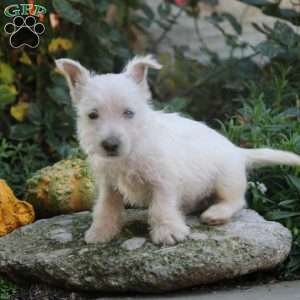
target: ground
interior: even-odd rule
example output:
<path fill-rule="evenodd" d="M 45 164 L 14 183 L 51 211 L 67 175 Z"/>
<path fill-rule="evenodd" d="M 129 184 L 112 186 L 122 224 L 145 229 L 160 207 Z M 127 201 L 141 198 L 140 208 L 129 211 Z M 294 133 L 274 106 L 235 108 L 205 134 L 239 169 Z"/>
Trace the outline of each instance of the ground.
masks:
<path fill-rule="evenodd" d="M 300 300 L 300 281 L 286 281 L 280 282 L 276 280 L 274 272 L 271 273 L 257 273 L 242 277 L 236 280 L 227 281 L 201 288 L 186 289 L 181 291 L 156 295 L 130 294 L 121 295 L 119 294 L 103 294 L 99 295 L 85 294 L 78 294 L 75 292 L 68 292 L 42 285 L 33 285 L 20 288 L 18 292 L 9 300 L 38 300 L 42 299 L 61 300 L 80 300 L 121 299 L 131 300 L 146 299 L 153 300 L 168 299 L 183 299 L 192 300 L 196 299 L 203 300 L 238 300 L 242 299 L 249 300 L 280 300 L 284 299 L 293 300 Z M 2 293 L 2 289 L 0 286 L 0 299 L 5 300 L 10 299 Z"/>

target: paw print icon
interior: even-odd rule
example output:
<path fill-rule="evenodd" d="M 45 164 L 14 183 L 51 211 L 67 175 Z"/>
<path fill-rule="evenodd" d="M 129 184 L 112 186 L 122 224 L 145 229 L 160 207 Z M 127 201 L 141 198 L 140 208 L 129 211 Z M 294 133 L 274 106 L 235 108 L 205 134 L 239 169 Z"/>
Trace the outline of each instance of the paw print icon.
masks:
<path fill-rule="evenodd" d="M 36 21 L 36 19 L 32 16 L 27 16 L 25 19 L 21 16 L 16 16 L 11 23 L 7 23 L 4 28 L 5 32 L 11 36 L 9 40 L 10 44 L 13 48 L 18 48 L 22 46 L 27 46 L 31 48 L 35 48 L 39 46 L 40 39 L 39 35 L 41 35 L 45 30 L 45 26 L 41 23 Z"/>

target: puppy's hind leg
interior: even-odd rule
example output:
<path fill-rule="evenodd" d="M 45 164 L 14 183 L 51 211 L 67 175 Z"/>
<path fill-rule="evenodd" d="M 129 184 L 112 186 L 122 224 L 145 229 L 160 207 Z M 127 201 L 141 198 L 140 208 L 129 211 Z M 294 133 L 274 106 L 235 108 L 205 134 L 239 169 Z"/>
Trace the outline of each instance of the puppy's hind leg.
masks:
<path fill-rule="evenodd" d="M 239 170 L 239 172 L 235 172 L 232 174 L 225 176 L 224 175 L 217 181 L 216 191 L 219 202 L 213 205 L 203 212 L 200 218 L 205 223 L 211 225 L 220 225 L 225 223 L 229 221 L 232 216 L 244 207 L 246 203 L 245 199 L 245 195 L 247 186 L 246 174 L 245 170 Z"/>

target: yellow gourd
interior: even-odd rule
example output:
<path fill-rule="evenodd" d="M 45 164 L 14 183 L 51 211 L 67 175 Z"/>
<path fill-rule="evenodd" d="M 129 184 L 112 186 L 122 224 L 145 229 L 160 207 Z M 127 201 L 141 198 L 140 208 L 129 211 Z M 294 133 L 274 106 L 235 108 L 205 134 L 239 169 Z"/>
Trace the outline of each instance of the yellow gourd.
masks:
<path fill-rule="evenodd" d="M 33 222 L 35 218 L 35 214 L 32 205 L 27 202 L 18 200 L 15 196 L 13 192 L 4 180 L 0 180 L 0 237 L 5 235 L 19 227 Z"/>
<path fill-rule="evenodd" d="M 25 200 L 32 204 L 35 210 L 36 216 L 39 218 L 46 218 L 62 214 L 67 214 L 91 209 L 93 205 L 93 202 L 96 197 L 96 193 L 95 182 L 90 170 L 89 166 L 86 160 L 76 158 L 78 159 L 64 160 L 60 161 L 51 166 L 49 166 L 37 171 L 32 177 L 27 180 L 26 189 Z"/>

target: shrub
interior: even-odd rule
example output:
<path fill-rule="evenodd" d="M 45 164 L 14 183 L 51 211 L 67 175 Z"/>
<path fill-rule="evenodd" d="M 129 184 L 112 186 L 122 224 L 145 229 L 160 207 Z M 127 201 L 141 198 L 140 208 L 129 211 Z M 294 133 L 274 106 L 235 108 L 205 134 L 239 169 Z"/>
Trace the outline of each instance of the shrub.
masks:
<path fill-rule="evenodd" d="M 238 145 L 251 148 L 268 147 L 291 151 L 300 155 L 300 105 L 297 94 L 292 93 L 294 82 L 285 80 L 281 73 L 277 74 L 275 69 L 271 69 L 270 73 L 272 76 L 269 80 L 269 93 L 265 94 L 265 89 L 257 84 L 248 85 L 249 91 L 249 96 L 240 99 L 242 102 L 242 108 L 238 110 L 238 114 L 221 125 L 222 132 Z M 290 229 L 293 235 L 293 248 L 292 253 L 288 261 L 283 270 L 283 276 L 289 278 L 300 275 L 300 203 L 299 199 L 300 193 L 300 167 L 277 166 L 252 170 L 249 177 L 248 202 L 250 207 L 254 209 L 270 220 L 279 221 Z M 292 99 L 289 99 L 291 106 L 286 106 L 281 104 L 289 94 L 293 95 L 293 106 Z M 273 84 L 274 81 L 278 82 L 279 86 L 285 85 L 284 92 L 280 92 L 278 86 Z M 279 98 L 274 100 L 273 94 L 280 94 Z"/>
<path fill-rule="evenodd" d="M 259 54 L 267 58 L 268 62 L 259 72 L 259 80 L 246 80 L 245 85 L 246 89 L 240 97 L 241 108 L 236 116 L 228 120 L 222 127 L 223 132 L 239 145 L 246 147 L 261 147 L 266 146 L 291 151 L 300 154 L 300 105 L 299 96 L 300 92 L 299 83 L 300 78 L 299 59 L 300 37 L 290 23 L 277 20 L 273 27 L 254 24 L 255 28 L 265 35 L 266 39 L 254 48 L 255 54 Z M 249 205 L 262 214 L 268 219 L 281 222 L 290 229 L 293 235 L 293 243 L 292 252 L 282 271 L 282 275 L 286 278 L 300 277 L 300 204 L 299 200 L 300 192 L 300 167 L 276 167 L 274 168 L 264 168 L 252 171 L 250 177 L 251 182 L 248 195 Z M 292 9 L 282 9 L 280 0 L 275 2 L 263 1 L 253 1 L 243 0 L 243 2 L 259 7 L 263 13 L 288 21 L 295 25 L 300 25 L 300 15 L 296 7 L 296 3 L 292 3 Z"/>
<path fill-rule="evenodd" d="M 25 183 L 26 179 L 32 175 L 34 171 L 43 167 L 49 164 L 49 159 L 39 146 L 28 142 L 13 143 L 4 138 L 0 142 L 0 178 L 6 179 L 8 184 L 14 188 L 14 191 L 17 197 L 22 197 L 25 187 Z"/>

